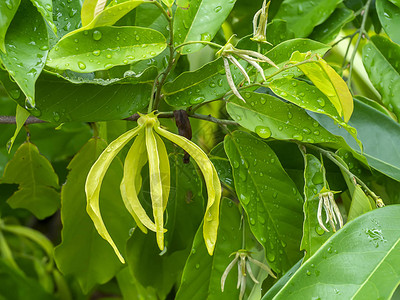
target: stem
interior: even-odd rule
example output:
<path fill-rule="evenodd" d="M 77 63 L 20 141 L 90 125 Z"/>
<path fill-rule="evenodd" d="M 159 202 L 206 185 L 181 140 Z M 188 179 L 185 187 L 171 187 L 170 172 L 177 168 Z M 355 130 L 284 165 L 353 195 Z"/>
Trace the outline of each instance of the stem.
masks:
<path fill-rule="evenodd" d="M 236 122 L 232 120 L 216 119 L 218 118 L 213 117 L 210 115 L 204 115 L 198 114 L 194 113 L 196 114 L 189 115 L 189 117 L 206 121 L 213 122 L 220 125 L 234 125 L 238 126 L 240 125 Z"/>
<path fill-rule="evenodd" d="M 351 178 L 352 181 L 357 183 L 373 198 L 377 205 L 378 206 L 382 206 L 383 203 L 381 198 L 374 193 L 362 180 L 355 175 L 344 165 L 342 163 L 338 158 L 337 154 L 334 153 L 330 151 L 328 151 L 313 145 L 307 144 L 306 146 L 315 150 L 327 157 L 330 160 L 336 165 Z"/>
<path fill-rule="evenodd" d="M 0 124 L 16 124 L 16 117 L 14 116 L 0 116 Z M 32 116 L 29 116 L 26 121 L 25 124 L 25 125 L 41 123 L 46 123 L 46 121 L 44 121 Z"/>
<path fill-rule="evenodd" d="M 172 12 L 170 8 L 167 13 L 164 8 L 160 5 L 162 4 L 157 4 L 158 7 L 163 11 L 167 18 L 169 25 L 169 42 L 168 46 L 170 51 L 168 63 L 168 65 L 166 69 L 162 74 L 161 72 L 161 80 L 156 82 L 157 89 L 156 90 L 154 105 L 153 107 L 153 102 L 150 106 L 149 104 L 149 111 L 155 110 L 158 108 L 161 96 L 161 91 L 166 79 L 170 72 L 173 68 L 174 65 L 177 61 L 179 57 L 174 58 L 174 48 L 173 43 L 174 45 L 173 30 L 173 21 Z M 154 3 L 159 3 L 155 1 L 154 1 Z"/>
<path fill-rule="evenodd" d="M 365 32 L 365 26 L 368 15 L 369 10 L 372 0 L 368 0 L 364 7 L 363 19 L 362 20 L 361 26 L 359 29 L 358 36 L 352 55 L 350 61 L 349 60 L 350 65 L 348 81 L 347 82 L 349 89 L 351 89 L 351 83 L 354 61 L 361 40 L 363 35 Z"/>

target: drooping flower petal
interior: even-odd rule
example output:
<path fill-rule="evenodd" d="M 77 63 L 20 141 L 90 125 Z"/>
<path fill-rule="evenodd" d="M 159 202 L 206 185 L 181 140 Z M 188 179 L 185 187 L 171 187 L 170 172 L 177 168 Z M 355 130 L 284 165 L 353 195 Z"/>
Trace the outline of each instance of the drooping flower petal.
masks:
<path fill-rule="evenodd" d="M 124 175 L 120 187 L 121 193 L 125 206 L 139 227 L 143 232 L 147 233 L 146 227 L 152 231 L 156 231 L 155 223 L 151 220 L 142 206 L 137 196 L 141 188 L 142 182 L 141 171 L 143 167 L 147 162 L 147 154 L 145 146 L 144 148 L 145 138 L 144 128 L 138 134 L 125 159 L 124 168 Z"/>
<path fill-rule="evenodd" d="M 163 194 L 163 212 L 166 209 L 170 191 L 170 167 L 168 155 L 165 145 L 162 139 L 156 133 L 155 136 L 157 144 L 157 148 L 159 156 L 160 162 L 160 171 L 162 184 Z"/>
<path fill-rule="evenodd" d="M 221 187 L 217 172 L 208 157 L 201 148 L 191 141 L 185 138 L 172 133 L 157 126 L 153 127 L 157 133 L 171 141 L 186 151 L 197 163 L 204 177 L 207 189 L 208 199 L 203 228 L 203 233 L 207 249 L 209 254 L 213 254 L 217 237 L 217 233 L 219 222 L 219 210 L 221 195 Z"/>
<path fill-rule="evenodd" d="M 153 127 L 154 124 L 148 123 L 145 126 L 145 132 L 146 146 L 149 164 L 150 184 L 150 191 L 152 202 L 153 214 L 156 227 L 156 235 L 157 243 L 161 251 L 164 249 L 164 222 L 163 215 L 164 211 L 163 206 L 163 193 L 161 176 L 160 169 L 160 161 L 158 152 L 157 147 L 157 142 L 154 134 Z"/>
<path fill-rule="evenodd" d="M 109 144 L 109 145 L 101 154 L 91 168 L 87 177 L 85 185 L 85 190 L 87 198 L 87 211 L 94 224 L 96 229 L 102 238 L 104 238 L 113 248 L 116 254 L 122 263 L 124 263 L 124 259 L 111 237 L 106 228 L 100 213 L 99 201 L 100 189 L 103 180 L 106 172 L 108 169 L 112 161 L 124 146 L 134 137 L 135 137 L 142 127 L 139 126 L 125 133 Z"/>

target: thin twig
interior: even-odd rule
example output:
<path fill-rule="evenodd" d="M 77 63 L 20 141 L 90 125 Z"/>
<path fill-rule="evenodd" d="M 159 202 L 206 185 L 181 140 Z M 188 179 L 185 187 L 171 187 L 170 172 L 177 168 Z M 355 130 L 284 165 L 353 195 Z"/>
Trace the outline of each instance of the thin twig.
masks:
<path fill-rule="evenodd" d="M 0 124 L 16 124 L 16 117 L 14 116 L 0 116 Z M 44 121 L 32 116 L 29 116 L 26 121 L 25 124 L 25 125 L 41 123 L 46 123 L 46 121 Z"/>

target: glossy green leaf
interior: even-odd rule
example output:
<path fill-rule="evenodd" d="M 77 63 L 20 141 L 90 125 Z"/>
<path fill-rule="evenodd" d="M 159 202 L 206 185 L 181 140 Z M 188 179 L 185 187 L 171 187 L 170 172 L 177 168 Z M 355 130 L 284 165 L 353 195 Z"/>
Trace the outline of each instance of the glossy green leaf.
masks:
<path fill-rule="evenodd" d="M 400 212 L 400 205 L 393 205 L 369 212 L 350 222 L 328 240 L 293 276 L 273 299 L 298 299 L 300 290 L 302 298 L 309 299 L 313 297 L 328 298 L 335 296 L 345 299 L 389 299 L 400 282 L 400 234 L 398 229 L 400 225 L 398 216 Z"/>
<path fill-rule="evenodd" d="M 388 39 L 382 36 L 374 36 L 368 44 L 364 45 L 362 57 L 364 66 L 372 83 L 382 96 L 382 101 L 385 106 L 399 117 L 400 117 L 400 102 L 397 96 L 400 92 L 400 46 L 392 42 Z"/>
<path fill-rule="evenodd" d="M 272 137 L 276 139 L 290 139 L 302 141 L 310 143 L 324 143 L 326 142 L 337 143 L 338 139 L 327 131 L 314 120 L 302 109 L 296 106 L 284 102 L 274 97 L 269 95 L 250 92 L 245 92 L 244 96 L 246 103 L 235 97 L 230 98 L 230 100 L 227 104 L 227 110 L 229 114 L 234 120 L 247 129 L 257 133 L 260 137 L 265 138 Z"/>
<path fill-rule="evenodd" d="M 328 43 L 334 40 L 338 35 L 343 26 L 349 22 L 354 19 L 354 12 L 346 7 L 338 7 L 329 17 L 326 21 L 314 28 L 314 29 L 309 38 L 324 43 Z"/>
<path fill-rule="evenodd" d="M 220 58 L 209 63 L 197 70 L 193 71 L 184 72 L 173 81 L 165 84 L 164 89 L 163 88 L 166 101 L 172 106 L 185 107 L 222 97 L 230 88 L 225 74 L 223 60 Z M 232 77 L 237 78 L 233 81 L 237 84 L 245 78 L 235 66 L 231 66 Z"/>
<path fill-rule="evenodd" d="M 61 38 L 68 33 L 80 27 L 81 25 L 81 21 L 80 14 L 81 10 L 82 2 L 81 0 L 70 0 L 68 1 L 54 1 L 53 6 L 53 19 L 55 24 L 57 28 L 57 37 L 53 36 L 51 45 L 53 45 Z"/>
<path fill-rule="evenodd" d="M 327 62 L 320 57 L 317 56 L 317 60 L 297 66 L 313 83 L 320 91 L 324 93 L 337 110 L 340 116 L 342 116 L 345 122 L 349 120 L 353 111 L 353 98 L 345 82 Z M 291 61 L 294 62 L 300 62 L 305 60 L 308 56 L 308 54 L 303 54 L 296 51 L 292 56 Z"/>
<path fill-rule="evenodd" d="M 334 232 L 325 232 L 319 225 L 317 215 L 319 200 L 319 193 L 324 186 L 324 181 L 326 181 L 324 167 L 316 157 L 310 154 L 304 154 L 305 166 L 304 175 L 305 181 L 304 190 L 305 200 L 303 209 L 304 213 L 303 235 L 301 243 L 301 249 L 305 251 L 304 261 L 308 260 L 323 244 Z"/>
<path fill-rule="evenodd" d="M 32 212 L 37 218 L 42 219 L 51 215 L 59 208 L 59 193 L 54 189 L 58 188 L 58 178 L 49 161 L 43 156 L 39 152 L 36 146 L 31 143 L 27 142 L 20 146 L 14 156 L 6 167 L 1 182 L 11 184 L 19 184 L 19 189 L 8 200 L 9 205 L 13 208 L 25 208 Z"/>
<path fill-rule="evenodd" d="M 28 2 L 23 2 L 20 7 L 8 29 L 5 41 L 6 54 L 0 52 L 0 58 L 11 76 L 19 86 L 27 98 L 31 106 L 34 106 L 35 100 L 35 83 L 44 66 L 48 50 L 47 27 L 42 17 L 32 5 Z M 33 32 L 32 28 L 37 28 Z M 20 104 L 24 107 L 25 103 Z"/>
<path fill-rule="evenodd" d="M 162 0 L 162 1 L 166 6 L 171 7 L 172 7 L 175 1 L 176 0 Z"/>
<path fill-rule="evenodd" d="M 31 0 L 32 4 L 37 8 L 40 13 L 50 26 L 52 30 L 56 33 L 57 31 L 56 25 L 54 24 L 53 19 L 53 5 L 52 0 Z"/>
<path fill-rule="evenodd" d="M 306 37 L 311 33 L 314 27 L 322 23 L 330 16 L 337 6 L 343 0 L 285 0 L 282 4 L 275 18 L 287 20 L 289 29 L 294 32 L 296 37 Z"/>
<path fill-rule="evenodd" d="M 357 185 L 354 191 L 352 196 L 352 200 L 350 208 L 348 215 L 348 221 L 352 220 L 360 216 L 365 213 L 370 211 L 374 209 L 372 205 L 371 201 L 364 192 L 361 187 L 361 186 Z"/>
<path fill-rule="evenodd" d="M 234 190 L 234 180 L 232 174 L 232 168 L 227 158 L 217 157 L 211 157 L 210 159 L 217 170 L 218 176 L 222 183 L 232 190 Z"/>
<path fill-rule="evenodd" d="M 264 247 L 268 261 L 273 270 L 281 274 L 290 269 L 293 264 L 299 260 L 302 255 L 300 249 L 301 230 L 303 219 L 301 211 L 303 202 L 302 198 L 293 182 L 284 170 L 275 154 L 267 144 L 248 133 L 237 131 L 225 137 L 224 144 L 227 155 L 233 168 L 233 173 L 235 181 L 236 193 L 248 217 L 251 231 L 257 239 Z"/>
<path fill-rule="evenodd" d="M 220 225 L 218 229 L 218 239 L 214 255 L 209 257 L 202 235 L 202 227 L 201 225 L 194 239 L 192 248 L 184 269 L 181 283 L 176 298 L 178 300 L 182 300 L 191 299 L 195 300 L 212 299 L 237 299 L 240 292 L 236 289 L 237 271 L 237 266 L 233 268 L 226 280 L 224 292 L 221 291 L 221 278 L 226 268 L 233 259 L 230 254 L 242 248 L 242 234 L 240 230 L 241 216 L 237 206 L 229 199 L 223 198 L 221 205 L 221 216 Z"/>
<path fill-rule="evenodd" d="M 25 122 L 29 116 L 30 114 L 28 111 L 21 107 L 22 106 L 17 105 L 16 116 L 16 128 L 14 134 L 9 141 L 7 145 L 8 151 L 9 154 L 11 150 L 16 138 Z"/>
<path fill-rule="evenodd" d="M 82 26 L 87 26 L 95 17 L 97 15 L 103 11 L 105 6 L 104 0 L 85 0 L 82 5 L 81 14 Z M 99 6 L 101 6 L 97 8 L 98 4 L 100 1 Z"/>
<path fill-rule="evenodd" d="M 339 126 L 341 126 L 347 130 L 359 144 L 360 149 L 362 149 L 362 143 L 357 137 L 357 130 L 346 123 L 341 119 L 337 111 L 333 105 L 329 100 L 324 93 L 314 86 L 302 81 L 290 78 L 283 78 L 272 81 L 268 86 L 274 93 L 282 98 L 310 111 L 325 114 L 337 122 Z"/>
<path fill-rule="evenodd" d="M 396 6 L 388 0 L 376 0 L 376 8 L 379 19 L 385 31 L 392 41 L 397 42 L 395 43 L 400 43 L 400 29 L 398 25 L 400 21 L 400 7 L 397 2 Z"/>
<path fill-rule="evenodd" d="M 358 137 L 363 141 L 364 150 L 363 154 L 371 167 L 400 182 L 400 157 L 398 149 L 400 148 L 400 125 L 391 118 L 375 109 L 355 99 L 355 110 L 349 125 L 358 129 Z M 321 115 L 313 114 L 313 116 L 319 123 L 333 134 L 344 137 L 348 145 L 356 151 L 360 151 L 358 146 L 350 135 L 345 130 L 338 128 L 328 117 Z"/>
<path fill-rule="evenodd" d="M 229 14 L 237 0 L 193 0 L 189 1 L 181 0 L 176 2 L 177 6 L 174 18 L 174 43 L 177 45 L 191 41 L 211 41 L 214 37 Z M 192 53 L 204 47 L 204 44 L 194 44 L 183 47 L 179 51 L 184 54 Z"/>
<path fill-rule="evenodd" d="M 37 83 L 36 90 L 36 96 L 38 100 L 36 104 L 36 108 L 30 111 L 31 114 L 44 120 L 55 123 L 78 121 L 89 122 L 122 119 L 127 117 L 145 108 L 148 104 L 151 92 L 151 85 L 143 83 L 136 84 L 108 85 L 105 86 L 96 84 L 73 84 L 65 80 L 46 74 L 40 77 Z M 24 105 L 24 97 L 21 97 L 21 93 L 11 85 L 10 94 L 18 96 L 16 100 L 20 105 Z M 8 85 L 12 83 L 4 71 L 0 71 L 0 79 L 4 85 Z M 48 89 L 49 85 L 51 85 L 52 89 Z"/>
<path fill-rule="evenodd" d="M 96 284 L 103 284 L 115 276 L 122 266 L 110 245 L 100 237 L 86 211 L 86 198 L 84 189 L 87 173 L 98 156 L 105 148 L 105 143 L 99 139 L 91 139 L 78 153 L 68 166 L 70 172 L 67 177 L 67 181 L 62 190 L 62 199 L 61 216 L 63 225 L 62 236 L 62 243 L 55 249 L 55 257 L 57 265 L 64 275 L 71 275 L 78 279 L 80 285 L 85 293 L 89 292 Z M 100 197 L 100 203 L 103 218 L 114 240 L 124 253 L 126 241 L 129 237 L 129 231 L 133 226 L 133 220 L 126 210 L 120 197 L 119 187 L 122 177 L 122 164 L 116 161 L 110 167 L 103 182 Z"/>
<path fill-rule="evenodd" d="M 10 1 L 4 1 L 0 2 L 0 13 L 2 17 L 1 16 L 0 25 L 0 50 L 4 52 L 6 52 L 5 43 L 5 37 L 9 26 L 13 18 L 17 11 L 20 4 L 21 0 L 12 0 Z"/>
<path fill-rule="evenodd" d="M 143 0 L 131 0 L 127 1 L 123 1 L 122 3 L 116 3 L 107 7 L 96 15 L 95 10 L 95 6 L 89 5 L 91 7 L 87 7 L 87 11 L 82 8 L 82 28 L 77 31 L 92 29 L 94 28 L 113 25 L 120 19 L 132 10 L 144 2 Z M 96 5 L 98 1 L 88 1 Z"/>
<path fill-rule="evenodd" d="M 47 63 L 48 66 L 60 70 L 64 70 L 68 69 L 77 72 L 82 72 L 86 73 L 101 70 L 109 69 L 114 66 L 128 64 L 142 60 L 151 58 L 161 53 L 166 47 L 166 41 L 164 36 L 155 30 L 137 27 L 114 27 L 106 26 L 74 33 L 60 40 L 55 47 L 50 51 Z"/>

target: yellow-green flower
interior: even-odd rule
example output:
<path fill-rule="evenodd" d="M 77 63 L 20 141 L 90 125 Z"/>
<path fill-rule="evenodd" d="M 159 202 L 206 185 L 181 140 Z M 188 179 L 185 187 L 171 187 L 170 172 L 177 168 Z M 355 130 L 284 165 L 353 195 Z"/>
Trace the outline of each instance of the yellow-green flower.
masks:
<path fill-rule="evenodd" d="M 185 150 L 197 163 L 204 177 L 208 194 L 208 201 L 204 220 L 203 231 L 204 238 L 209 254 L 213 254 L 216 241 L 219 221 L 219 209 L 221 194 L 221 187 L 216 170 L 206 154 L 195 144 L 186 138 L 172 133 L 162 128 L 154 112 L 148 115 L 142 115 L 138 120 L 138 126 L 122 135 L 112 142 L 101 154 L 90 170 L 86 180 L 85 188 L 87 199 L 87 211 L 93 222 L 98 232 L 113 248 L 120 261 L 124 263 L 124 259 L 106 228 L 100 213 L 99 202 L 100 187 L 106 172 L 112 161 L 125 145 L 131 140 L 136 137 L 126 157 L 124 165 L 124 173 L 120 188 L 123 201 L 126 208 L 134 219 L 137 225 L 143 232 L 147 233 L 147 229 L 156 232 L 157 243 L 160 249 L 164 251 L 164 212 L 166 208 L 170 189 L 170 169 L 167 151 L 160 136 L 166 138 Z M 152 203 L 154 222 L 149 217 L 139 201 L 138 196 L 142 183 L 141 170 L 148 161 L 150 180 L 150 192 Z"/>
<path fill-rule="evenodd" d="M 270 44 L 271 43 L 267 42 L 266 35 L 268 16 L 268 10 L 270 3 L 270 1 L 266 2 L 266 0 L 264 0 L 262 7 L 254 16 L 253 21 L 253 38 L 250 38 L 253 40 L 258 42 L 262 42 Z"/>

